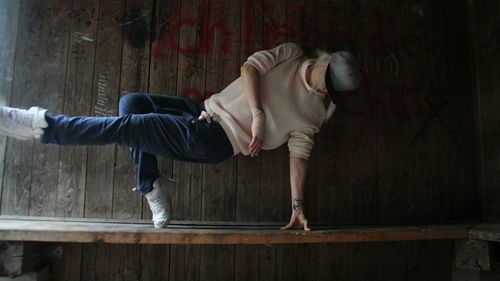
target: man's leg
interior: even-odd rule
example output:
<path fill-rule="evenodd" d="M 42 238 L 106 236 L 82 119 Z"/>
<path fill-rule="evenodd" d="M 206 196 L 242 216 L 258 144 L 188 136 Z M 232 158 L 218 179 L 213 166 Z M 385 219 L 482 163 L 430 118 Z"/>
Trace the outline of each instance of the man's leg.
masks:
<path fill-rule="evenodd" d="M 149 193 L 153 188 L 154 181 L 159 177 L 159 173 L 157 165 L 157 159 L 155 155 L 143 151 L 139 149 L 128 147 L 133 160 L 137 177 L 137 191 L 143 194 Z M 119 106 L 119 116 L 124 116 L 130 114 L 138 114 L 153 113 L 155 112 L 153 103 L 143 94 L 137 94 L 127 94 L 120 99 Z"/>
<path fill-rule="evenodd" d="M 155 220 L 155 213 L 165 214 L 165 208 L 158 199 L 158 192 L 151 191 L 158 174 L 156 167 L 156 158 L 153 154 L 175 159 L 182 159 L 191 145 L 189 137 L 189 128 L 185 117 L 175 115 L 150 113 L 146 114 L 129 114 L 117 117 L 70 117 L 62 115 L 54 116 L 45 113 L 44 109 L 28 110 L 0 107 L 0 133 L 21 139 L 40 138 L 40 129 L 43 133 L 41 137 L 41 143 L 51 143 L 63 145 L 101 145 L 115 143 L 132 148 L 138 168 L 141 173 L 141 186 L 149 188 L 149 192 L 146 196 L 153 212 L 153 218 L 156 227 L 161 227 L 164 223 L 156 224 L 159 220 Z M 124 114 L 132 109 L 126 107 L 134 105 L 136 111 L 151 111 L 145 107 L 148 103 L 141 103 L 140 95 L 136 95 L 132 100 L 133 94 L 121 102 L 121 113 Z M 150 172 L 146 168 L 151 168 Z"/>

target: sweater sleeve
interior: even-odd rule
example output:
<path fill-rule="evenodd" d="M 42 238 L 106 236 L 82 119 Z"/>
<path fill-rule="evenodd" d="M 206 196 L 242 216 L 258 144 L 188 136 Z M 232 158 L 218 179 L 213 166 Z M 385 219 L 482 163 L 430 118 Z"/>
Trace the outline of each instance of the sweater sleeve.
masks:
<path fill-rule="evenodd" d="M 249 57 L 244 64 L 250 64 L 258 70 L 261 75 L 269 71 L 275 66 L 284 61 L 288 59 L 294 58 L 302 55 L 303 53 L 302 49 L 295 43 L 286 43 L 269 50 L 264 50 L 256 52 Z"/>
<path fill-rule="evenodd" d="M 304 159 L 309 159 L 311 151 L 313 147 L 314 143 L 314 133 L 315 133 L 313 129 L 304 129 L 299 131 L 294 131 L 290 133 L 290 137 L 288 141 L 288 145 L 290 153 L 290 157 L 296 157 Z"/>

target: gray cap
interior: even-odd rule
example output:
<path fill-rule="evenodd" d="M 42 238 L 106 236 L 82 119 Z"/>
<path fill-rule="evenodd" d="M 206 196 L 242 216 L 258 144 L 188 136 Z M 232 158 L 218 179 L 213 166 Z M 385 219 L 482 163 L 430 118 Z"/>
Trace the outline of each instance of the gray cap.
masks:
<path fill-rule="evenodd" d="M 356 58 L 352 53 L 345 51 L 340 51 L 332 54 L 331 58 L 326 71 L 325 80 L 326 86 L 331 98 L 332 102 L 336 103 L 340 96 L 340 92 L 353 90 L 359 87 L 361 83 L 361 74 L 359 64 Z"/>

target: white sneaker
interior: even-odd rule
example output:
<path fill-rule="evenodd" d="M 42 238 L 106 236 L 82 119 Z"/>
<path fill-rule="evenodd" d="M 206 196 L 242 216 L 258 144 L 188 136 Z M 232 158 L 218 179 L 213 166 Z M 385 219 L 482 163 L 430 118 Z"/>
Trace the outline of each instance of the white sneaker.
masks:
<path fill-rule="evenodd" d="M 167 197 L 163 194 L 164 190 L 161 189 L 166 186 L 162 183 L 164 178 L 160 177 L 153 183 L 153 190 L 145 195 L 148 201 L 150 208 L 152 212 L 152 218 L 155 228 L 163 228 L 167 226 L 170 220 L 171 210 L 170 203 Z"/>
<path fill-rule="evenodd" d="M 49 127 L 45 119 L 45 114 L 48 110 L 37 107 L 32 107 L 28 110 L 2 106 L 0 109 L 0 134 L 10 136 L 18 139 L 25 140 L 36 138 L 40 138 L 44 132 L 43 128 Z"/>

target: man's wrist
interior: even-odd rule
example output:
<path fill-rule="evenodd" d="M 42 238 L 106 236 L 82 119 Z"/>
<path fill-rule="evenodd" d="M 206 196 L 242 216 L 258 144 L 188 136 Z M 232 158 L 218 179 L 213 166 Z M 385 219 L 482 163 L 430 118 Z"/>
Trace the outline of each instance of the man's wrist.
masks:
<path fill-rule="evenodd" d="M 292 199 L 292 210 L 295 211 L 303 210 L 304 206 L 304 201 L 301 199 Z"/>

